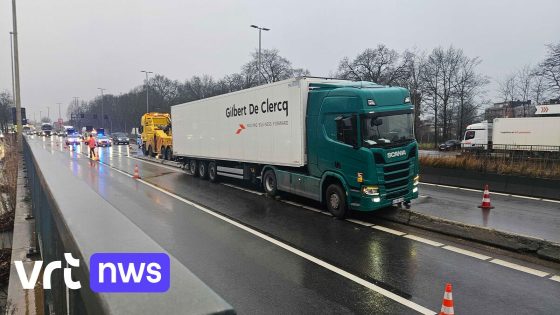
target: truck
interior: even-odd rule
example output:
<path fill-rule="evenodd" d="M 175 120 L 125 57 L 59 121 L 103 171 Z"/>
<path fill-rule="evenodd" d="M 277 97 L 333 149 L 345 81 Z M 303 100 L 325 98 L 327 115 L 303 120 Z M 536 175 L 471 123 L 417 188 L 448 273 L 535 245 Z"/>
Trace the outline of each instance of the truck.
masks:
<path fill-rule="evenodd" d="M 560 149 L 560 117 L 524 117 L 522 118 L 495 118 L 492 123 L 485 121 L 467 126 L 462 142 L 462 148 L 467 150 L 471 149 L 488 150 L 526 151 L 541 152 L 558 152 Z"/>
<path fill-rule="evenodd" d="M 141 124 L 138 131 L 141 133 L 141 149 L 144 155 L 162 158 L 166 160 L 171 160 L 173 152 L 172 132 L 171 127 L 171 119 L 169 113 L 150 112 L 145 114 L 141 117 Z"/>
<path fill-rule="evenodd" d="M 404 88 L 383 86 L 373 83 L 309 77 L 299 77 L 170 107 L 173 130 L 173 155 L 194 175 L 215 182 L 221 176 L 251 181 L 262 186 L 267 195 L 274 196 L 281 191 L 320 201 L 336 217 L 343 218 L 350 210 L 371 211 L 393 205 L 408 206 L 411 200 L 418 197 L 418 148 L 413 131 L 413 109 L 408 91 Z"/>

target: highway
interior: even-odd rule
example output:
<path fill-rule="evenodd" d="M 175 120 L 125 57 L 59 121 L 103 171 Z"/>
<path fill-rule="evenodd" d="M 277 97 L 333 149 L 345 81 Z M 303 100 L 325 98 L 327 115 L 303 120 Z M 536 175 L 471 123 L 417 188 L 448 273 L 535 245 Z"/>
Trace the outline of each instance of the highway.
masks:
<path fill-rule="evenodd" d="M 456 314 L 558 314 L 560 310 L 560 267 L 556 264 L 525 261 L 499 250 L 431 233 L 409 230 L 380 221 L 368 215 L 352 220 L 336 220 L 312 202 L 289 196 L 276 200 L 264 196 L 260 190 L 231 181 L 214 184 L 191 176 L 179 169 L 134 158 L 125 145 L 100 149 L 100 162 L 91 161 L 85 155 L 85 146 L 78 147 L 75 151 L 67 149 L 57 138 L 47 139 L 29 137 L 30 144 L 52 152 L 52 158 L 60 161 L 60 172 L 71 172 L 90 186 L 92 190 L 110 203 L 188 268 L 240 313 L 294 313 L 311 314 L 340 313 L 375 314 L 433 314 L 440 310 L 445 283 L 452 283 Z M 421 195 L 425 196 L 412 205 L 432 208 L 444 207 L 459 209 L 477 196 L 423 185 Z M 518 209 L 536 205 L 542 201 L 525 199 Z M 136 164 L 139 168 L 141 180 L 131 179 Z M 465 196 L 456 203 L 452 202 L 455 195 Z M 94 211 L 94 206 L 83 205 L 90 211 Z"/>

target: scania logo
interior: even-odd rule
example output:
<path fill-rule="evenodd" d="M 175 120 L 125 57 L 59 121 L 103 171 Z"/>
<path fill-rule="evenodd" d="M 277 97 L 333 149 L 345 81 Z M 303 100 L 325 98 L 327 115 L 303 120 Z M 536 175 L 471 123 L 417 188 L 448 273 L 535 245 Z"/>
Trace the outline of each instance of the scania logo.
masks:
<path fill-rule="evenodd" d="M 407 155 L 405 150 L 398 150 L 400 151 L 395 151 L 387 153 L 387 157 L 390 158 L 398 157 Z"/>

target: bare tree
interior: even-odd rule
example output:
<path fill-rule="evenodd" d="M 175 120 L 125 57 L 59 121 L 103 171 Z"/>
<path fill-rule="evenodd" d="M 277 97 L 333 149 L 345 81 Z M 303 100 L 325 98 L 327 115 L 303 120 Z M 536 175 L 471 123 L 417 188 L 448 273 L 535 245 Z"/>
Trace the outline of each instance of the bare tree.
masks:
<path fill-rule="evenodd" d="M 517 80 L 517 73 L 511 73 L 499 81 L 498 82 L 499 88 L 498 86 L 498 91 L 503 102 L 514 101 L 517 95 L 517 85 L 518 87 Z"/>
<path fill-rule="evenodd" d="M 547 55 L 543 61 L 539 65 L 539 72 L 543 77 L 547 87 L 556 97 L 560 97 L 560 41 L 559 43 L 547 45 L 548 50 Z"/>
<path fill-rule="evenodd" d="M 163 105 L 167 105 L 167 107 L 174 102 L 177 98 L 179 94 L 179 82 L 175 80 L 172 80 L 162 75 L 156 74 L 154 77 L 150 78 L 149 83 L 151 89 L 161 98 L 160 103 Z"/>
<path fill-rule="evenodd" d="M 437 144 L 439 131 L 438 120 L 443 120 L 442 129 L 442 135 L 448 138 L 451 134 L 449 127 L 453 116 L 451 109 L 453 98 L 456 92 L 457 78 L 461 64 L 466 60 L 462 50 L 451 46 L 445 50 L 441 47 L 435 48 L 427 58 L 423 75 L 423 80 L 425 84 L 431 104 L 430 106 L 434 112 L 434 140 Z"/>
<path fill-rule="evenodd" d="M 472 123 L 474 119 L 478 117 L 477 113 L 481 105 L 480 98 L 484 93 L 483 89 L 489 82 L 488 78 L 476 72 L 477 66 L 481 63 L 481 59 L 477 57 L 473 58 L 464 57 L 461 61 L 456 79 L 455 92 L 457 107 L 456 111 L 457 115 L 456 134 L 457 138 L 461 138 L 463 130 L 467 125 Z"/>
<path fill-rule="evenodd" d="M 545 77 L 541 74 L 538 68 L 537 68 L 536 72 L 533 74 L 534 78 L 533 84 L 531 88 L 531 97 L 534 101 L 536 105 L 541 103 L 547 97 L 548 93 L 548 87 L 545 81 Z"/>
<path fill-rule="evenodd" d="M 422 107 L 422 89 L 423 87 L 421 79 L 423 75 L 425 59 L 425 54 L 408 50 L 403 53 L 402 57 L 405 62 L 407 68 L 406 70 L 407 76 L 403 79 L 405 80 L 402 85 L 407 87 L 409 89 L 411 97 L 411 102 L 414 107 L 414 129 L 418 130 L 420 126 L 420 116 L 423 112 Z"/>
<path fill-rule="evenodd" d="M 6 131 L 9 123 L 11 122 L 11 109 L 14 105 L 13 104 L 13 99 L 11 94 L 7 91 L 3 91 L 1 92 L 0 93 L 0 128 L 4 131 Z"/>
<path fill-rule="evenodd" d="M 517 85 L 516 89 L 518 94 L 518 99 L 524 101 L 523 106 L 523 117 L 527 117 L 530 114 L 528 106 L 525 102 L 530 100 L 531 93 L 534 82 L 535 77 L 534 76 L 534 70 L 530 65 L 526 65 L 520 69 L 517 73 Z"/>
<path fill-rule="evenodd" d="M 404 81 L 407 76 L 408 66 L 407 62 L 402 62 L 400 55 L 397 51 L 387 48 L 384 44 L 380 44 L 374 49 L 368 48 L 361 53 L 352 60 L 346 57 L 339 63 L 337 77 L 353 80 L 362 81 L 369 81 L 381 84 L 392 85 L 399 81 Z"/>

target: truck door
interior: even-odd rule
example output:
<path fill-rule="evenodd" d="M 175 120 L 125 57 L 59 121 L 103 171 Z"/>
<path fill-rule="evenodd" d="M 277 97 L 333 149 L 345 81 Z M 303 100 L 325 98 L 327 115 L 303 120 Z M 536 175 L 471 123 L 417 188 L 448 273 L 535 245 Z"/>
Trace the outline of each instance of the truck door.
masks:
<path fill-rule="evenodd" d="M 355 186 L 358 172 L 363 172 L 362 165 L 358 151 L 358 123 L 357 114 L 328 114 L 323 117 L 323 126 L 326 137 L 322 142 L 318 156 L 318 162 L 319 168 L 322 172 L 329 171 L 334 171 L 343 175 L 349 183 Z"/>

